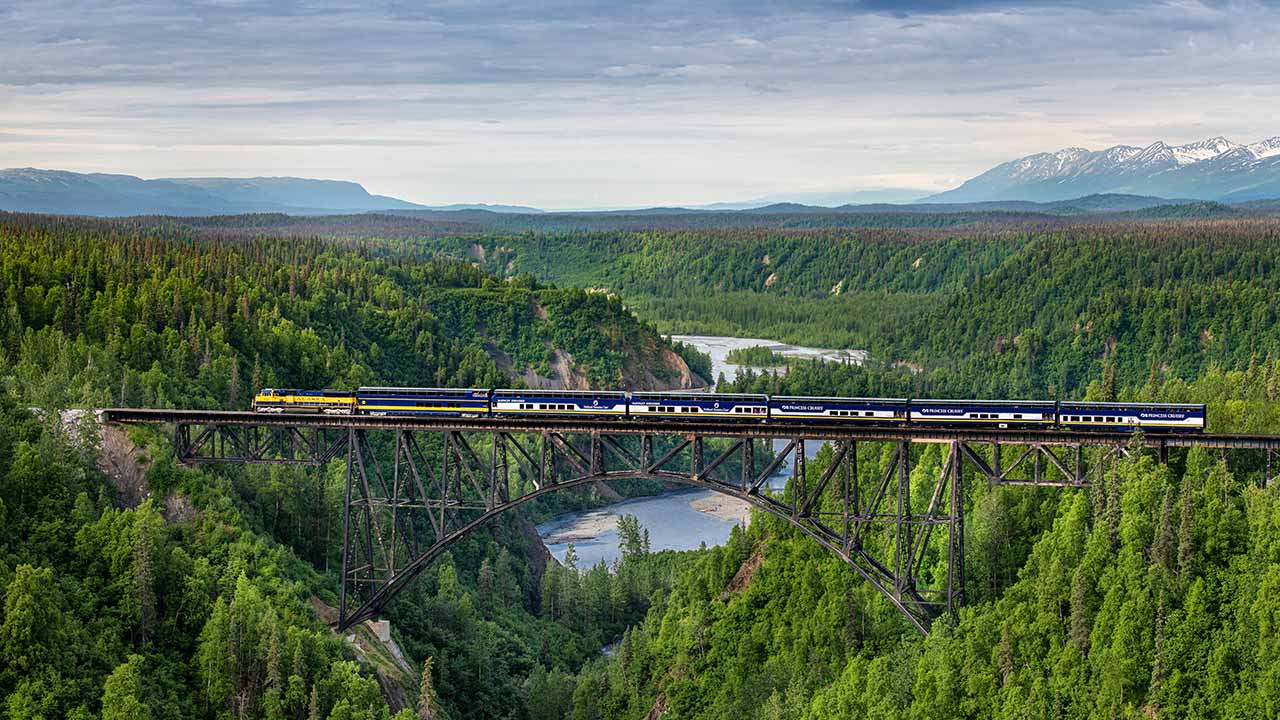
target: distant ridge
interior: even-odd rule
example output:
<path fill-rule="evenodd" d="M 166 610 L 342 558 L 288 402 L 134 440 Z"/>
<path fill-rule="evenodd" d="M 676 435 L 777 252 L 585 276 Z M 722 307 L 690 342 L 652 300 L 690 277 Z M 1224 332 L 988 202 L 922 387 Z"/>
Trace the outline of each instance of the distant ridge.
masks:
<path fill-rule="evenodd" d="M 73 215 L 114 216 L 147 215 L 204 216 L 255 213 L 282 213 L 294 215 L 315 215 L 408 210 L 487 210 L 493 212 L 538 213 L 536 208 L 487 204 L 428 206 L 368 192 L 356 182 L 288 177 L 223 178 L 218 177 L 146 179 L 120 174 L 86 174 L 55 170 L 19 168 L 0 170 L 0 210 Z"/>
<path fill-rule="evenodd" d="M 502 216 L 536 216 L 564 222 L 579 219 L 632 218 L 632 225 L 643 225 L 642 218 L 662 219 L 666 225 L 683 216 L 689 222 L 748 226 L 760 219 L 790 216 L 811 226 L 820 226 L 826 218 L 846 218 L 837 224 L 859 223 L 855 218 L 918 215 L 974 215 L 1007 214 L 1058 216 L 1142 213 L 1153 208 L 1183 208 L 1172 216 L 1194 217 L 1274 213 L 1280 193 L 1280 177 L 1274 194 L 1256 197 L 1238 190 L 1223 198 L 1205 198 L 1190 194 L 1152 195 L 1118 192 L 1099 192 L 1048 200 L 1009 198 L 959 201 L 964 192 L 975 195 L 979 177 L 953 191 L 908 204 L 875 203 L 826 206 L 786 201 L 742 208 L 725 206 L 663 207 L 585 211 L 548 211 L 528 206 L 479 203 L 430 206 L 369 193 L 356 182 L 285 177 L 230 178 L 175 178 L 146 180 L 130 175 L 78 173 L 27 168 L 0 170 L 0 211 L 97 216 L 163 215 L 199 217 L 267 213 L 301 216 L 383 213 L 449 221 L 492 225 Z M 1262 169 L 1280 160 L 1280 139 L 1250 146 L 1257 153 L 1276 152 L 1263 158 Z M 1236 154 L 1241 145 L 1212 161 L 1191 159 L 1179 167 L 1191 169 Z M 1199 156 L 1222 146 L 1208 144 Z M 1211 209 L 1205 200 L 1222 205 Z M 704 220 L 733 217 L 737 220 Z M 1110 153 L 1117 158 L 1127 153 Z"/>
<path fill-rule="evenodd" d="M 1159 140 L 1145 147 L 1118 145 L 1099 151 L 1075 147 L 1030 155 L 997 166 L 954 189 L 925 198 L 927 202 L 947 203 L 1020 200 L 1047 202 L 1102 193 L 1121 193 L 1148 196 L 1187 198 L 1231 203 L 1280 197 L 1280 136 L 1249 144 L 1238 144 L 1219 136 L 1176 147 Z"/>

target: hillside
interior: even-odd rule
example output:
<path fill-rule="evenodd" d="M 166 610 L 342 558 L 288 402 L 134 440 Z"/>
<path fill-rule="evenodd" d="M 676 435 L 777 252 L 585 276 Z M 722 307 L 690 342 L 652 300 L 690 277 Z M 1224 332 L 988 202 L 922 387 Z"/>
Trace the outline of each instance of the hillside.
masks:
<path fill-rule="evenodd" d="M 1234 469 L 1206 452 L 1192 451 L 1167 468 L 1147 454 L 1128 459 L 1089 491 L 991 487 L 975 479 L 969 486 L 967 530 L 968 602 L 956 621 L 939 619 L 927 640 L 905 629 L 887 605 L 843 562 L 779 520 L 765 516 L 685 569 L 664 606 L 653 608 L 641 625 L 627 634 L 614 656 L 593 663 L 580 675 L 565 717 L 780 718 L 1151 718 L 1269 718 L 1280 712 L 1280 585 L 1280 488 L 1258 489 L 1256 474 Z M 1200 398 L 1259 407 L 1278 398 L 1263 391 L 1262 372 L 1214 376 L 1192 390 Z M 883 460 L 873 448 L 859 462 L 864 482 L 873 482 Z M 917 460 L 924 477 L 941 468 L 942 458 L 935 445 Z M 806 468 L 815 482 L 832 458 L 825 450 Z"/>
<path fill-rule="evenodd" d="M 668 576 L 663 556 L 637 558 L 603 580 L 607 601 L 593 612 L 561 617 L 540 610 L 542 561 L 527 537 L 528 522 L 601 502 L 595 490 L 548 497 L 459 544 L 387 612 L 405 661 L 361 633 L 354 648 L 326 627 L 327 607 L 336 604 L 343 463 L 322 470 L 282 467 L 179 468 L 163 432 L 144 429 L 98 437 L 89 418 L 65 428 L 54 414 L 27 409 L 127 405 L 243 409 L 258 386 L 351 387 L 361 384 L 482 386 L 509 384 L 485 343 L 535 371 L 550 355 L 574 358 L 565 369 L 586 383 L 673 378 L 684 363 L 673 348 L 606 295 L 502 281 L 460 261 L 416 258 L 377 243 L 350 243 L 307 238 L 199 239 L 160 222 L 93 220 L 0 215 L 0 522 L 0 701 L 7 717 L 97 717 L 104 709 L 155 718 L 278 717 L 415 718 L 416 680 L 426 657 L 438 659 L 431 681 L 440 718 L 503 717 L 526 702 L 528 677 L 552 667 L 575 670 L 643 613 Z"/>
<path fill-rule="evenodd" d="M 870 349 L 876 361 L 918 366 L 909 391 L 920 395 L 960 393 L 1007 397 L 1020 394 L 1078 395 L 1108 367 L 1126 384 L 1169 378 L 1193 379 L 1210 366 L 1238 367 L 1280 351 L 1275 333 L 1257 331 L 1276 322 L 1278 222 L 1265 218 L 1188 220 L 1158 207 L 1149 211 L 1165 219 L 1073 223 L 1028 230 L 996 227 L 952 232 L 863 230 L 666 232 L 545 234 L 432 239 L 425 244 L 453 256 L 479 257 L 473 248 L 483 248 L 484 266 L 496 272 L 525 272 L 561 282 L 610 288 L 662 331 L 762 337 L 805 345 Z"/>

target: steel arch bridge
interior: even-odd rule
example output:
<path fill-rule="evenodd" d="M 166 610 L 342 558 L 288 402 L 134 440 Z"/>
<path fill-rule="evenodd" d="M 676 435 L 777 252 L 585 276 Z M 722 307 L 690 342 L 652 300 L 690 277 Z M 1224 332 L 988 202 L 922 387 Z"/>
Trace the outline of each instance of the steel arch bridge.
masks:
<path fill-rule="evenodd" d="M 784 426 L 717 421 L 669 422 L 588 419 L 424 418 L 260 414 L 241 412 L 111 409 L 100 413 L 107 423 L 172 423 L 175 451 L 181 463 L 324 465 L 346 455 L 339 629 L 376 618 L 388 603 L 450 545 L 485 523 L 543 494 L 605 480 L 656 479 L 688 484 L 734 497 L 785 521 L 842 559 L 891 603 L 919 632 L 926 633 L 935 617 L 954 612 L 965 601 L 963 485 L 967 474 L 993 484 L 1084 488 L 1100 477 L 1108 464 L 1129 452 L 1130 437 L 1068 431 L 952 430 L 929 428 L 850 428 L 815 425 Z M 1280 452 L 1280 437 L 1188 434 L 1143 438 L 1165 458 L 1170 447 L 1203 446 L 1265 453 L 1264 483 L 1273 481 L 1273 460 Z M 913 447 L 925 443 L 944 444 L 944 458 L 938 473 L 912 478 Z M 816 478 L 806 474 L 807 448 L 830 442 L 832 460 Z M 789 464 L 793 478 L 785 494 L 770 492 L 767 482 Z M 859 472 L 859 456 L 873 453 L 882 467 L 874 476 Z M 775 441 L 784 445 L 770 456 Z"/>

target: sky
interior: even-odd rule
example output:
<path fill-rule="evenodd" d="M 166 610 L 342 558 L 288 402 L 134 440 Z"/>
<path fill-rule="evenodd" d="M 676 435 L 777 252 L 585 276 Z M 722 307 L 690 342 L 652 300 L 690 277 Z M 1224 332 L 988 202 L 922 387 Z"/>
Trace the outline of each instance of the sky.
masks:
<path fill-rule="evenodd" d="M 374 192 L 428 204 L 483 202 L 578 208 L 711 203 L 799 193 L 835 193 L 890 188 L 942 191 L 1007 159 L 1063 147 L 1188 142 L 1219 135 L 1247 143 L 1280 134 L 1280 1 L 1108 3 L 1091 0 L 1057 3 L 948 0 L 787 2 L 764 0 L 622 2 L 563 0 L 540 2 L 368 2 L 212 0 L 2 0 L 0 9 L 0 167 L 35 167 L 156 177 L 280 175 L 355 180 Z"/>

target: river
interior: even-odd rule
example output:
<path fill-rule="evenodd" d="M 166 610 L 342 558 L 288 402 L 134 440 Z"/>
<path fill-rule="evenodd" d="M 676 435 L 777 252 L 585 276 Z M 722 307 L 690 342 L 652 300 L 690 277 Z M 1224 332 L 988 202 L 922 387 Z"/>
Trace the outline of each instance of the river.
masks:
<path fill-rule="evenodd" d="M 616 521 L 624 514 L 634 515 L 641 526 L 649 532 L 652 551 L 694 549 L 705 543 L 709 546 L 724 543 L 734 525 L 748 523 L 748 505 L 732 497 L 697 488 L 686 488 L 650 497 L 631 499 L 593 510 L 565 515 L 539 525 L 538 530 L 548 548 L 557 559 L 563 562 L 568 545 L 572 543 L 578 556 L 578 567 L 585 569 L 603 560 L 608 566 L 621 557 Z"/>
<path fill-rule="evenodd" d="M 567 514 L 538 525 L 539 534 L 552 554 L 562 562 L 569 544 L 573 543 L 580 568 L 588 568 L 601 561 L 611 565 L 622 556 L 618 544 L 617 521 L 622 514 L 635 515 L 641 527 L 649 531 L 651 550 L 685 550 L 724 544 L 734 524 L 747 524 L 749 517 L 749 504 L 735 498 L 699 488 L 685 488 L 655 496 L 631 499 L 593 510 Z M 711 355 L 713 377 L 723 371 L 727 377 L 736 377 L 742 367 L 725 362 L 729 350 L 763 345 L 787 356 L 817 358 L 838 362 L 862 362 L 867 354 L 860 350 L 831 350 L 787 345 L 769 340 L 712 336 L 678 335 L 672 337 Z M 770 490 L 781 490 L 792 474 L 789 461 L 766 483 Z M 822 448 L 820 443 L 806 443 L 806 456 L 811 458 Z M 773 446 L 776 453 L 785 446 L 785 440 L 775 440 Z"/>
<path fill-rule="evenodd" d="M 695 335 L 671 335 L 672 340 L 696 347 L 700 351 L 711 356 L 712 382 L 723 372 L 728 379 L 733 379 L 749 367 L 727 362 L 727 356 L 732 350 L 763 346 L 778 354 L 788 357 L 811 359 L 821 359 L 829 362 L 862 363 L 867 357 L 866 351 L 855 349 L 825 349 L 791 345 L 766 339 Z M 750 367 L 757 372 L 786 373 L 786 366 L 761 368 Z"/>

